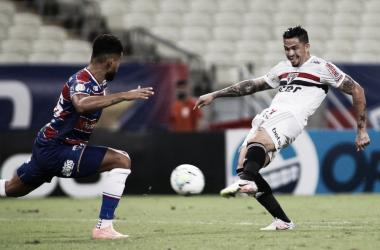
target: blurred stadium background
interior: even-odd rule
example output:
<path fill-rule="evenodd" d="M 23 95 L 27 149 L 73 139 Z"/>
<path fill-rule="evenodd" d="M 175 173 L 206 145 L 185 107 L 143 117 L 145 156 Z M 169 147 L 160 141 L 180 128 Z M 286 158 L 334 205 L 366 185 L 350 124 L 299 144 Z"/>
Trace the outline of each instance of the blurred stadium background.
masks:
<path fill-rule="evenodd" d="M 3 176 L 10 156 L 21 153 L 29 153 L 35 132 L 49 120 L 60 91 L 67 78 L 82 67 L 86 66 L 90 58 L 92 40 L 99 34 L 110 33 L 119 37 L 124 45 L 124 62 L 115 81 L 109 89 L 114 92 L 126 90 L 140 85 L 155 87 L 156 96 L 147 103 L 136 102 L 130 105 L 105 110 L 103 122 L 99 126 L 102 132 L 95 133 L 93 143 L 125 148 L 136 155 L 136 163 L 153 171 L 149 180 L 153 180 L 161 166 L 167 176 L 176 165 L 184 163 L 193 163 L 201 168 L 209 180 L 206 192 L 215 193 L 233 175 L 229 168 L 234 156 L 223 158 L 236 150 L 227 148 L 230 129 L 248 129 L 253 116 L 269 105 L 276 90 L 270 91 L 242 98 L 225 98 L 204 109 L 203 132 L 195 135 L 168 132 L 169 107 L 175 98 L 175 81 L 185 78 L 190 81 L 192 95 L 197 96 L 226 87 L 243 79 L 261 76 L 280 61 L 285 60 L 282 43 L 282 34 L 289 26 L 302 25 L 309 33 L 312 54 L 335 63 L 364 87 L 367 95 L 369 125 L 373 142 L 367 153 L 339 158 L 339 154 L 350 151 L 350 147 L 335 151 L 336 147 L 345 143 L 353 144 L 355 135 L 344 129 L 354 129 L 356 124 L 350 99 L 336 91 L 330 90 L 328 97 L 309 122 L 307 129 L 316 129 L 322 134 L 311 134 L 310 138 L 317 153 L 316 163 L 320 168 L 316 174 L 325 174 L 322 166 L 326 157 L 332 159 L 330 153 L 338 157 L 331 173 L 336 174 L 341 183 L 350 185 L 358 172 L 363 179 L 368 175 L 377 174 L 377 153 L 380 147 L 376 143 L 377 131 L 380 124 L 380 104 L 378 100 L 380 63 L 380 1 L 375 0 L 145 0 L 0 0 L 0 84 L 4 91 L 0 95 L 2 111 L 0 122 L 1 137 L 0 154 Z M 369 185 L 360 183 L 353 189 L 343 189 L 339 191 L 380 191 L 380 185 L 375 177 Z M 157 146 L 151 148 L 160 152 L 153 157 L 144 155 L 144 149 L 150 146 L 144 142 L 158 131 L 165 133 L 153 137 Z M 292 182 L 296 187 L 302 166 L 291 172 L 284 186 Z M 310 152 L 301 153 L 294 149 L 293 156 L 310 157 Z M 149 181 L 133 192 L 142 193 L 150 185 Z M 199 146 L 207 153 L 200 157 L 196 154 Z M 169 180 L 160 192 L 169 192 Z M 123 143 L 107 139 L 121 136 Z M 367 170 L 361 173 L 358 164 L 364 164 Z M 131 181 L 143 181 L 137 173 Z M 329 193 L 328 185 L 324 182 L 322 190 Z M 282 155 L 283 161 L 277 165 L 285 164 L 287 155 Z M 162 151 L 161 143 L 168 147 L 168 151 Z M 332 140 L 328 143 L 319 138 L 326 137 Z M 335 166 L 341 165 L 346 168 L 337 171 Z M 323 148 L 326 144 L 330 145 L 331 152 Z M 171 150 L 171 146 L 179 144 L 180 148 Z M 239 134 L 237 145 L 244 138 Z M 217 148 L 212 145 L 217 142 L 221 142 Z M 215 176 L 216 167 L 221 174 Z M 164 138 L 169 138 L 167 143 L 163 143 Z M 282 191 L 293 192 L 292 188 Z M 348 165 L 351 170 L 346 174 Z"/>

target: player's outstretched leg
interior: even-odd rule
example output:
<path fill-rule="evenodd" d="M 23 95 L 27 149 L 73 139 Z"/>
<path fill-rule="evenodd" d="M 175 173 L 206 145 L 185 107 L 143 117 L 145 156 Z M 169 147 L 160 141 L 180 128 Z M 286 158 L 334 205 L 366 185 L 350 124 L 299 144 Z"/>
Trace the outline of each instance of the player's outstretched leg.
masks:
<path fill-rule="evenodd" d="M 15 197 L 13 198 L 24 196 L 28 194 L 37 188 L 39 186 L 33 186 L 27 185 L 22 182 L 18 176 L 17 172 L 15 172 L 13 176 L 10 180 L 2 179 L 0 179 L 0 197 Z"/>
<path fill-rule="evenodd" d="M 294 223 L 289 219 L 276 199 L 273 195 L 273 191 L 269 185 L 259 172 L 255 179 L 255 181 L 258 187 L 258 192 L 254 196 L 261 205 L 264 206 L 267 211 L 275 218 L 274 222 L 267 227 L 259 229 L 262 230 L 278 230 L 295 229 Z"/>
<path fill-rule="evenodd" d="M 117 232 L 113 229 L 112 220 L 113 222 L 114 214 L 115 210 L 123 193 L 126 179 L 132 170 L 128 169 L 117 168 L 110 171 L 105 182 L 105 187 L 104 187 L 101 210 L 100 212 L 98 225 L 93 228 L 93 233 L 91 237 L 101 239 L 115 239 L 128 237 L 128 235 L 124 235 Z"/>

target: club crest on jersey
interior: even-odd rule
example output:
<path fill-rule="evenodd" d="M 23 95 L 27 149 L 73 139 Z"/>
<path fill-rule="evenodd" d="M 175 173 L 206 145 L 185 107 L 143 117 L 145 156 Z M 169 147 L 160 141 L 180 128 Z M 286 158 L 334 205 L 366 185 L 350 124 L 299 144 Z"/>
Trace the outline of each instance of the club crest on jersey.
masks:
<path fill-rule="evenodd" d="M 287 84 L 289 84 L 297 77 L 299 73 L 289 73 L 287 76 Z"/>

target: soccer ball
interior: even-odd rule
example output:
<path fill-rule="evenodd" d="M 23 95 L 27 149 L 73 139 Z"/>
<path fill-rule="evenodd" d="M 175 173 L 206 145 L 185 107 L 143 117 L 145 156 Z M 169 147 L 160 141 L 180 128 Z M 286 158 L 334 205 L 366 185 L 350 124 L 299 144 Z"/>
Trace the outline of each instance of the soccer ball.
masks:
<path fill-rule="evenodd" d="M 170 182 L 171 180 L 171 185 L 174 191 L 183 196 L 186 196 L 200 194 L 203 190 L 205 183 L 204 175 L 200 169 L 192 165 L 186 164 L 182 164 L 174 169 L 171 175 Z"/>

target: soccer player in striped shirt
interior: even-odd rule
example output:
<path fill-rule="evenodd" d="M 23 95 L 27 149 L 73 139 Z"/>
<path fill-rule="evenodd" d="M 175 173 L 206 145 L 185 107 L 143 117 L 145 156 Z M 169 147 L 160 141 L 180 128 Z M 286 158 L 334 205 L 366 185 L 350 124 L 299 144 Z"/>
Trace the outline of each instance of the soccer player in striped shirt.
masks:
<path fill-rule="evenodd" d="M 238 97 L 269 89 L 278 88 L 278 92 L 272 101 L 271 105 L 252 120 L 252 128 L 242 145 L 240 151 L 237 173 L 240 179 L 220 192 L 223 197 L 234 197 L 236 193 L 245 193 L 256 198 L 276 220 L 271 224 L 261 230 L 278 230 L 295 229 L 295 225 L 287 216 L 273 195 L 271 188 L 259 172 L 261 168 L 267 166 L 281 149 L 290 145 L 302 131 L 306 125 L 309 116 L 313 114 L 325 98 L 330 87 L 337 88 L 343 92 L 352 96 L 357 122 L 357 134 L 355 142 L 358 151 L 363 150 L 370 142 L 366 129 L 366 100 L 363 88 L 349 76 L 344 73 L 333 64 L 310 54 L 310 46 L 307 31 L 299 26 L 286 29 L 283 35 L 283 39 L 285 54 L 288 60 L 281 62 L 271 69 L 267 75 L 254 79 L 242 81 L 225 89 L 204 95 L 199 98 L 194 108 L 200 108 L 210 104 L 215 98 L 224 97 Z"/>
<path fill-rule="evenodd" d="M 129 156 L 126 152 L 107 147 L 87 145 L 91 134 L 102 113 L 102 109 L 121 102 L 139 99 L 147 99 L 154 94 L 151 88 L 140 88 L 125 92 L 106 95 L 107 82 L 112 81 L 115 77 L 123 57 L 123 47 L 119 39 L 110 35 L 101 35 L 94 40 L 91 60 L 88 66 L 71 76 L 64 86 L 54 112 L 53 119 L 40 130 L 34 144 L 32 156 L 29 160 L 19 167 L 11 180 L 0 180 L 0 196 L 17 197 L 26 195 L 46 182 L 50 182 L 54 176 L 65 178 L 78 178 L 109 171 L 104 187 L 98 225 L 93 228 L 92 237 L 104 239 L 124 238 L 128 236 L 115 231 L 112 224 L 115 210 L 123 193 L 126 179 L 131 172 L 131 161 Z"/>

